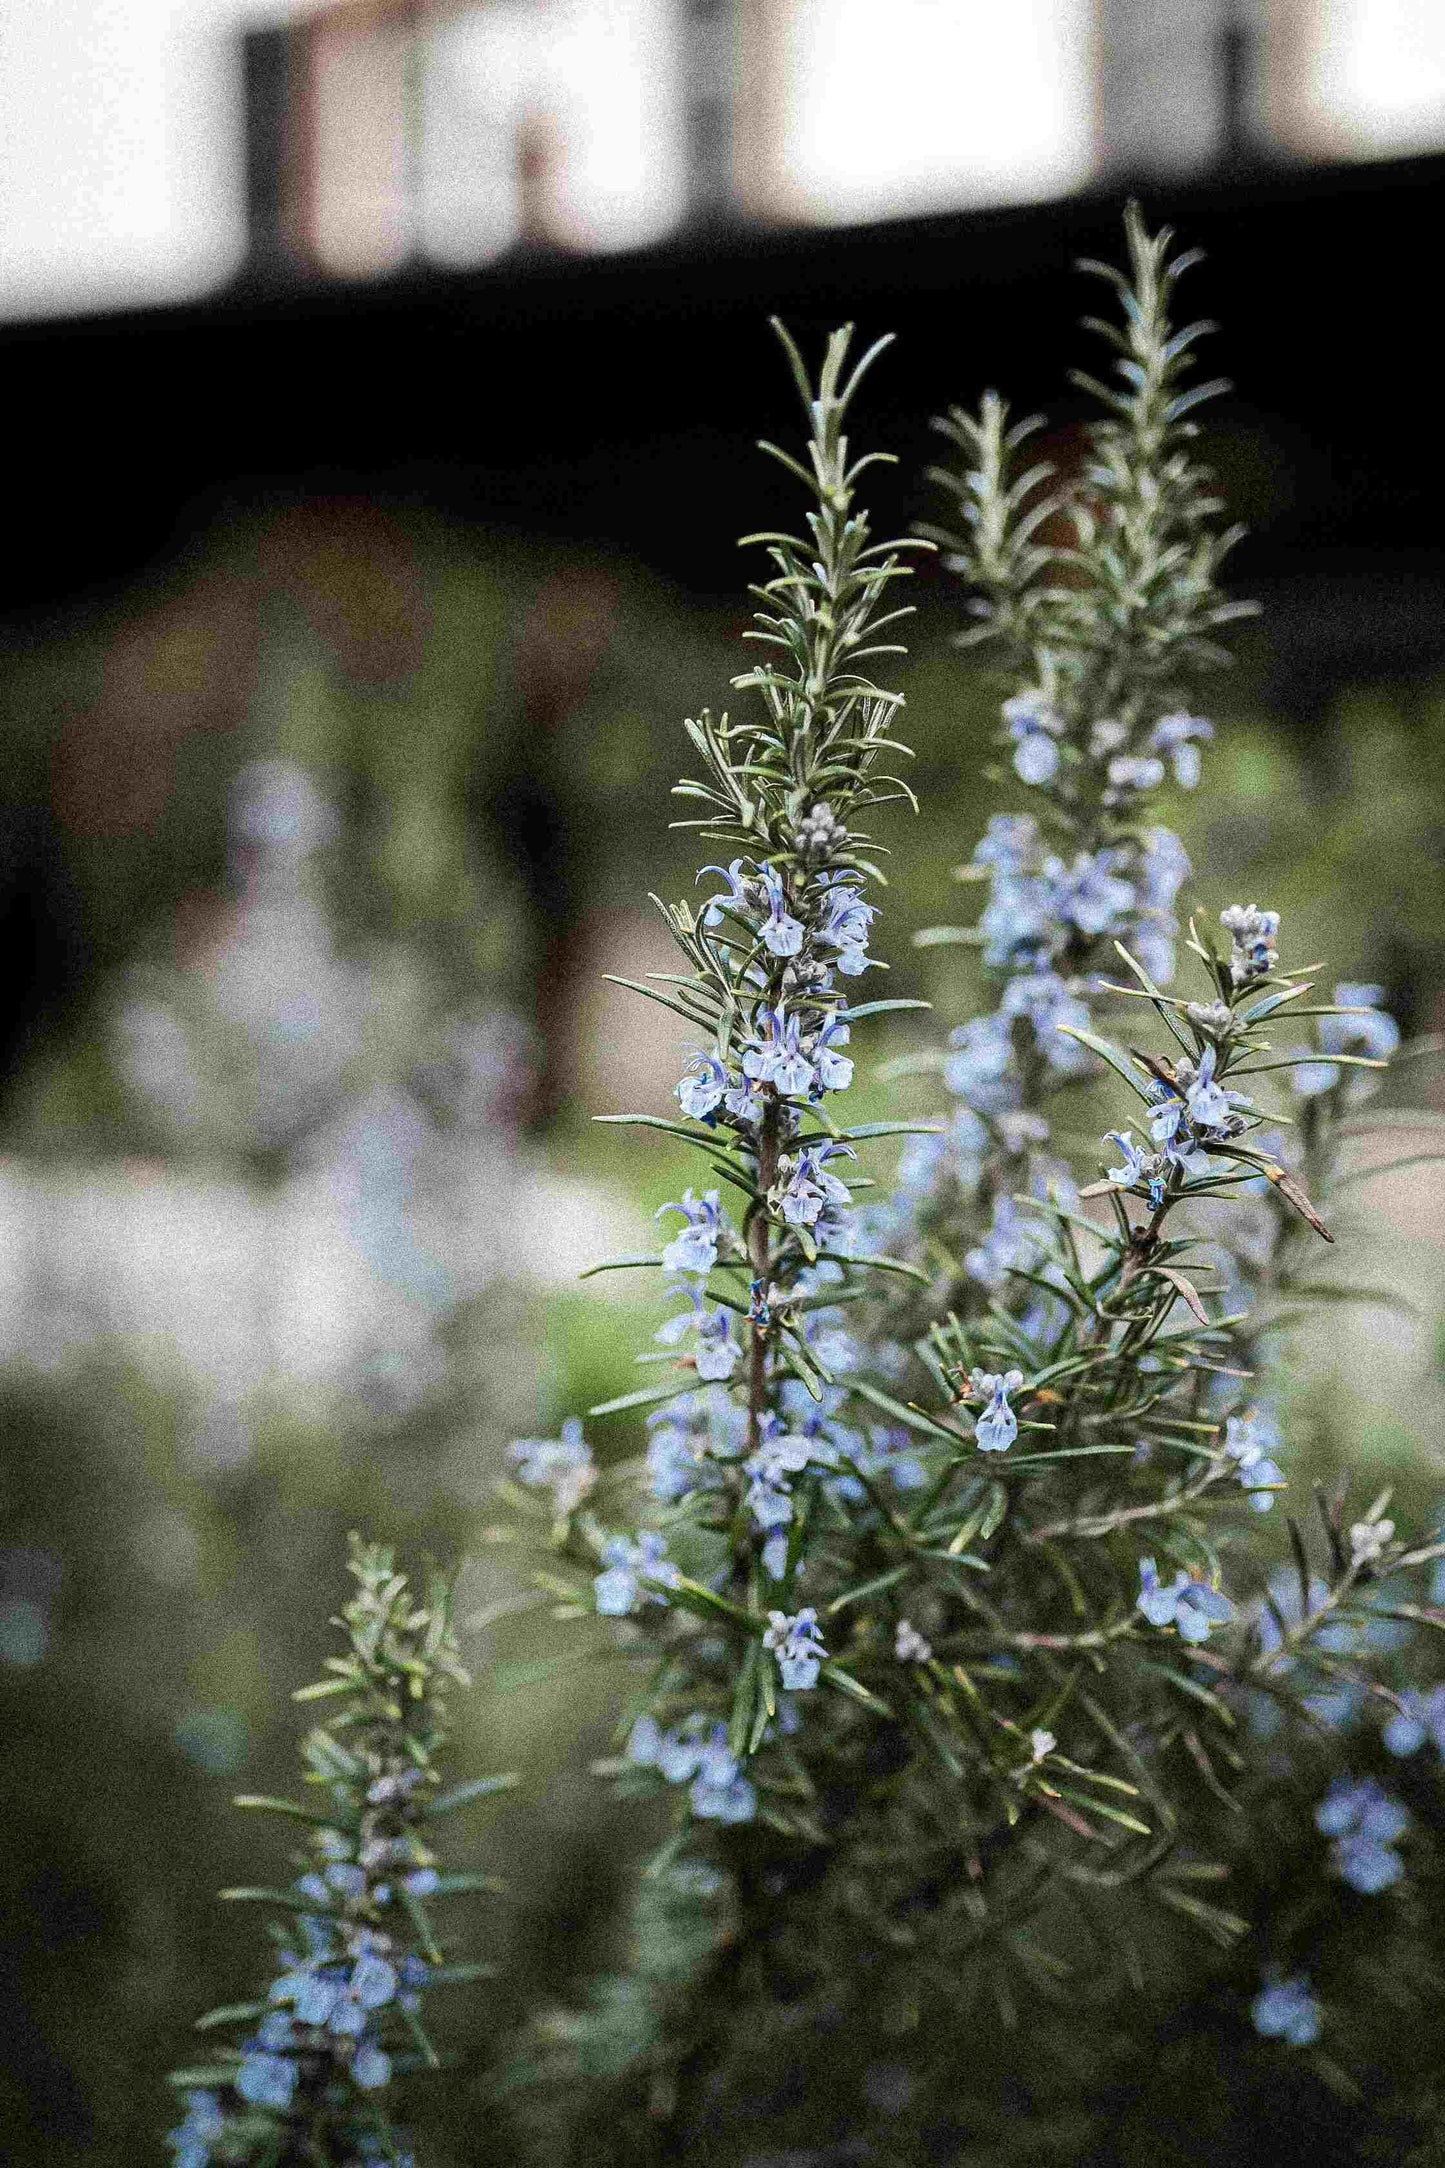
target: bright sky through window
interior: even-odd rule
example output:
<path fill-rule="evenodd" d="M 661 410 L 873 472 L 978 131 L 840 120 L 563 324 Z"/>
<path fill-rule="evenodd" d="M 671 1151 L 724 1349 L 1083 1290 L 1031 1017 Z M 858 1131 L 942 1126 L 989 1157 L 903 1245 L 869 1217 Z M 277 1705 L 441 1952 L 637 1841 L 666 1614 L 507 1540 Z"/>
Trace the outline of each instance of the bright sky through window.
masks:
<path fill-rule="evenodd" d="M 1445 143 L 1445 0 L 1322 0 L 1314 63 L 1314 95 L 1321 119 L 1339 124 L 1349 141 L 1337 146 L 1361 157 L 1437 149 Z"/>
<path fill-rule="evenodd" d="M 245 247 L 240 52 L 229 32 L 245 0 L 15 0 L 0 12 L 0 311 L 11 317 L 172 300 L 221 283 L 240 267 Z"/>
<path fill-rule="evenodd" d="M 1092 166 L 1092 0 L 797 0 L 791 10 L 781 10 L 786 88 L 779 153 L 768 185 L 779 213 L 839 222 L 1064 193 L 1088 180 Z"/>

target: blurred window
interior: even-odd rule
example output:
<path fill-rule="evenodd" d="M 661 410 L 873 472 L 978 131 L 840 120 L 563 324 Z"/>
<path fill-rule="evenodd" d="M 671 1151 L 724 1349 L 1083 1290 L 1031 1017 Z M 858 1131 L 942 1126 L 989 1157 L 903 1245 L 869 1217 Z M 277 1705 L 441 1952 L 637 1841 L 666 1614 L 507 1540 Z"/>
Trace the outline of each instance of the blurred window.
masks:
<path fill-rule="evenodd" d="M 1281 146 L 1309 159 L 1368 158 L 1438 150 L 1445 146 L 1445 0 L 1275 0 L 1266 17 L 1266 108 L 1270 132 Z"/>
<path fill-rule="evenodd" d="M 747 209 L 767 217 L 842 222 L 1065 193 L 1088 180 L 1094 165 L 1093 63 L 1094 0 L 785 0 L 745 0 L 742 81 L 744 113 L 739 173 L 740 193 Z"/>
<path fill-rule="evenodd" d="M 178 299 L 225 281 L 250 256 L 263 275 L 297 262 L 350 277 L 382 274 L 418 259 L 458 266 L 486 263 L 519 243 L 595 252 L 648 246 L 681 224 L 735 215 L 775 223 L 843 223 L 1061 195 L 1088 183 L 1237 169 L 1266 159 L 1347 160 L 1445 149 L 1445 0 L 165 0 L 26 0 L 0 10 L 0 314 L 50 313 Z"/>
<path fill-rule="evenodd" d="M 485 261 L 522 240 L 595 251 L 643 245 L 661 237 L 684 212 L 685 170 L 677 0 L 431 0 L 352 0 L 295 31 L 300 88 L 293 111 L 292 233 L 302 255 L 328 269 L 355 275 L 383 270 L 416 255 L 462 265 Z"/>
<path fill-rule="evenodd" d="M 0 314 L 50 314 L 173 300 L 221 283 L 241 268 L 247 240 L 241 152 L 244 129 L 238 27 L 241 0 L 196 0 L 161 8 L 152 0 L 13 0 L 0 10 Z"/>
<path fill-rule="evenodd" d="M 426 39 L 420 96 L 419 238 L 425 253 L 445 261 L 475 262 L 522 238 L 592 249 L 626 248 L 656 240 L 678 221 L 684 208 L 680 49 L 676 0 L 494 0 L 435 22 Z"/>

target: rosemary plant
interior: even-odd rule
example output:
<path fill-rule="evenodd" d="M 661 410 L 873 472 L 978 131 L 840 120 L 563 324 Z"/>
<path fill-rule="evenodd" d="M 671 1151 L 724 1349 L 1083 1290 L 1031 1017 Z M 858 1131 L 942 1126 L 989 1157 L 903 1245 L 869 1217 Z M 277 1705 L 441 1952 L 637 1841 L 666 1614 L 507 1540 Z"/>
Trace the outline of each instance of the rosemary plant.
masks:
<path fill-rule="evenodd" d="M 623 1621 L 624 1648 L 643 1670 L 626 1722 L 625 1784 L 678 1799 L 679 1841 L 662 1864 L 706 1911 L 717 1894 L 715 1861 L 736 1877 L 743 1919 L 729 1934 L 739 1952 L 753 1952 L 752 1922 L 774 1909 L 769 1879 L 822 1843 L 830 1807 L 817 1776 L 857 1717 L 889 1714 L 852 1665 L 855 1643 L 872 1647 L 872 1620 L 837 1595 L 855 1582 L 852 1522 L 886 1519 L 925 1476 L 898 1422 L 842 1421 L 856 1349 L 844 1327 L 849 1309 L 881 1273 L 927 1278 L 856 1239 L 857 1147 L 908 1123 L 840 1124 L 832 1109 L 853 1080 L 852 1029 L 864 1017 L 923 1004 L 852 995 L 870 968 L 878 847 L 860 821 L 911 791 L 884 763 L 905 751 L 891 734 L 902 697 L 877 683 L 869 666 L 900 651 L 888 635 L 905 613 L 891 601 L 907 543 L 875 543 L 856 499 L 859 479 L 880 453 L 851 458 L 844 419 L 880 341 L 848 372 L 849 331 L 832 335 L 815 386 L 790 338 L 778 327 L 809 422 L 806 463 L 765 445 L 811 496 L 805 535 L 763 534 L 773 575 L 754 590 L 760 662 L 733 682 L 755 704 L 744 720 L 703 714 L 685 726 L 703 771 L 677 788 L 704 811 L 685 824 L 734 857 L 703 872 L 716 886 L 700 907 L 660 904 L 687 968 L 650 986 L 621 981 L 676 1013 L 695 1040 L 676 1092 L 682 1121 L 627 1117 L 688 1140 L 716 1181 L 663 1212 L 681 1222 L 659 1254 L 616 1262 L 663 1272 L 678 1308 L 657 1333 L 666 1379 L 589 1411 L 594 1419 L 646 1407 L 651 1524 L 633 1535 L 613 1532 L 598 1515 L 636 1481 L 633 1468 L 598 1476 L 580 1426 L 514 1448 L 513 1506 L 534 1505 L 563 1554 L 592 1564 L 595 1609 Z M 653 2074 L 666 2092 L 688 2047 L 685 2021 Z M 584 1608 L 577 1584 L 547 1576 L 565 1611 Z"/>
<path fill-rule="evenodd" d="M 650 1265 L 672 1275 L 683 1306 L 658 1335 L 677 1374 L 591 1413 L 648 1407 L 648 1526 L 622 1535 L 600 1517 L 638 1471 L 596 1472 L 580 1426 L 516 1447 L 513 1497 L 580 1567 L 639 1675 L 612 1770 L 626 1787 L 676 1799 L 675 1834 L 650 1868 L 632 1982 L 550 2033 L 543 2076 L 606 2071 L 644 2114 L 619 2114 L 617 2087 L 571 2110 L 582 2159 L 667 2157 L 709 2132 L 709 2160 L 734 2157 L 716 2135 L 723 2102 L 754 2123 L 796 2084 L 801 2026 L 855 2043 L 808 2102 L 807 2143 L 856 2143 L 870 2113 L 852 2085 L 887 2012 L 911 2108 L 878 2157 L 934 2160 L 954 2127 L 961 2055 L 1064 1983 L 1098 2003 L 1183 1958 L 1174 1931 L 1234 1942 L 1249 1923 L 1219 1898 L 1218 1824 L 1250 1774 L 1238 1718 L 1264 1697 L 1316 1720 L 1320 1682 L 1341 1675 L 1412 1723 L 1418 1707 L 1383 1682 L 1375 1636 L 1383 1619 L 1434 1620 L 1401 1586 L 1445 1545 L 1397 1541 L 1379 1500 L 1352 1523 L 1342 1498 L 1321 1501 L 1317 1571 L 1294 1524 L 1295 1593 L 1265 1576 L 1255 1537 L 1286 1480 L 1259 1369 L 1263 1329 L 1309 1281 L 1298 1244 L 1332 1240 L 1306 1183 L 1329 1168 L 1338 1102 L 1391 1051 L 1392 1026 L 1369 999 L 1311 1003 L 1309 975 L 1279 969 L 1274 913 L 1231 906 L 1220 947 L 1190 924 L 1195 992 L 1170 994 L 1184 851 L 1148 812 L 1166 773 L 1192 787 L 1212 726 L 1189 711 L 1195 673 L 1222 661 L 1220 563 L 1233 538 L 1192 447 L 1193 409 L 1219 387 L 1183 381 L 1203 326 L 1172 327 L 1168 303 L 1187 259 L 1129 214 L 1129 275 L 1103 269 L 1122 299 L 1116 387 L 1083 380 L 1105 405 L 1074 476 L 1019 462 L 1037 423 L 1011 425 L 1001 400 L 950 418 L 963 533 L 941 536 L 1011 679 L 1003 720 L 1030 810 L 994 819 L 969 871 L 990 884 L 977 938 L 1000 987 L 996 1008 L 958 1031 L 940 1067 L 958 1104 L 941 1132 L 911 1148 L 899 1197 L 849 1221 L 860 1128 L 839 1129 L 828 1102 L 852 1080 L 846 1032 L 877 1003 L 850 1005 L 838 983 L 869 966 L 871 846 L 852 826 L 857 810 L 905 787 L 874 772 L 897 700 L 862 677 L 899 547 L 869 548 L 842 436 L 844 338 L 834 338 L 816 392 L 792 356 L 812 424 L 809 540 L 777 536 L 757 629 L 771 656 L 738 684 L 762 697 L 760 722 L 694 722 L 703 834 L 739 851 L 704 908 L 666 911 L 689 970 L 649 989 L 699 1034 L 671 1129 L 697 1145 L 719 1184 L 666 1209 L 683 1223 Z M 1080 1187 L 1050 1128 L 1056 1093 L 1097 1093 L 1111 1075 L 1138 1105 L 1107 1137 L 1103 1179 Z M 1266 1098 L 1291 1072 L 1315 1098 L 1299 1162 Z M 1121 1049 L 1095 1024 L 1150 1003 L 1165 1043 Z M 1384 1839 L 1354 1796 L 1328 1809 L 1357 1863 Z M 1316 1018 L 1323 1044 L 1277 1052 L 1265 1033 L 1291 1014 Z M 1285 2036 L 1309 2032 L 1283 1973 L 1264 2018 Z M 1264 1195 L 1268 1227 L 1243 1268 L 1228 1245 Z M 566 1612 L 588 1607 L 575 1578 L 547 1575 Z M 907 1295 L 880 1302 L 877 1275 L 903 1274 Z"/>
<path fill-rule="evenodd" d="M 488 1964 L 448 1960 L 430 1914 L 432 1901 L 497 1886 L 485 1875 L 444 1871 L 434 1843 L 440 1819 L 511 1778 L 483 1778 L 442 1790 L 439 1759 L 447 1737 L 446 1700 L 451 1687 L 468 1683 L 450 1621 L 448 1590 L 437 1580 L 421 1602 L 386 1549 L 352 1539 L 350 1567 L 357 1588 L 341 1614 L 348 1650 L 326 1660 L 326 1677 L 296 1694 L 299 1701 L 334 1700 L 337 1708 L 303 1742 L 305 1780 L 320 1796 L 315 1804 L 242 1796 L 237 1805 L 279 1814 L 306 1827 L 309 1845 L 290 1887 L 229 1889 L 224 1898 L 259 1903 L 271 1913 L 276 1963 L 263 1998 L 211 2011 L 197 2028 L 235 2040 L 203 2064 L 173 2073 L 185 2113 L 169 2139 L 177 2168 L 243 2163 L 268 2168 L 357 2168 L 378 2162 L 408 2168 L 412 2159 L 385 2106 L 393 2078 L 439 2062 L 421 2018 L 425 1999 L 435 1987 L 486 1977 Z"/>

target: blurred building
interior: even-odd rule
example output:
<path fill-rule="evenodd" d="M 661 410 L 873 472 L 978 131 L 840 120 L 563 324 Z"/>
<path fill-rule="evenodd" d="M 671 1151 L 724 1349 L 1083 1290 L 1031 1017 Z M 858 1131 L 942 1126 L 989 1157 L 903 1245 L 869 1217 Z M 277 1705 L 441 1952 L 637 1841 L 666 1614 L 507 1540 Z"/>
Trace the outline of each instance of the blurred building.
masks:
<path fill-rule="evenodd" d="M 518 246 L 608 250 L 644 246 L 681 227 L 729 222 L 836 224 L 1062 195 L 1100 179 L 1199 174 L 1261 161 L 1352 158 L 1445 145 L 1445 12 L 1432 0 L 1018 0 L 1005 9 L 977 0 L 333 0 L 306 18 L 253 33 L 248 42 L 252 236 L 264 258 L 357 276 L 418 261 L 475 266 Z"/>
<path fill-rule="evenodd" d="M 1060 196 L 1108 180 L 1207 173 L 1243 163 L 1355 160 L 1445 147 L 1445 11 L 1436 0 L 983 0 L 180 0 L 52 0 L 43 8 L 11 9 L 0 31 L 0 313 L 34 316 L 214 290 L 248 267 L 372 277 L 415 263 L 475 268 L 525 245 L 604 252 L 645 248 L 680 230 L 724 222 L 834 225 Z"/>

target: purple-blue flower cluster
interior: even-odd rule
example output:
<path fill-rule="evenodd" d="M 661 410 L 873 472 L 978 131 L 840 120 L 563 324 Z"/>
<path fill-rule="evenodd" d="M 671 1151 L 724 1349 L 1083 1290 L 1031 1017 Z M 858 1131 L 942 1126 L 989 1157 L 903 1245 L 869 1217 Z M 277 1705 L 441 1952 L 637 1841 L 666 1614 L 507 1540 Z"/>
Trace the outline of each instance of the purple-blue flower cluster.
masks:
<path fill-rule="evenodd" d="M 644 1581 L 660 1582 L 664 1588 L 676 1587 L 679 1576 L 677 1566 L 668 1558 L 665 1538 L 654 1530 L 643 1530 L 635 1540 L 624 1536 L 609 1537 L 602 1545 L 601 1560 L 604 1569 L 593 1581 L 597 1611 L 605 1616 L 624 1617 L 652 1602 L 666 1606 L 667 1598 L 656 1588 L 644 1588 Z"/>
<path fill-rule="evenodd" d="M 1018 1435 L 1018 1420 L 1010 1404 L 1009 1396 L 1021 1390 L 1024 1381 L 1022 1372 L 1014 1368 L 1003 1374 L 990 1374 L 976 1368 L 970 1375 L 969 1383 L 972 1396 L 985 1402 L 984 1410 L 975 1423 L 975 1436 L 980 1452 L 1006 1452 Z"/>
<path fill-rule="evenodd" d="M 815 1687 L 821 1666 L 827 1655 L 814 1607 L 805 1607 L 792 1616 L 776 1609 L 769 1612 L 769 1624 L 763 1636 L 763 1646 L 774 1653 L 785 1691 L 806 1690 Z"/>
<path fill-rule="evenodd" d="M 1427 1692 L 1408 1688 L 1399 1697 L 1400 1706 L 1383 1727 L 1382 1741 L 1388 1751 L 1398 1758 L 1410 1757 L 1429 1741 L 1445 1763 L 1445 1685 L 1438 1685 Z"/>
<path fill-rule="evenodd" d="M 1274 1490 L 1285 1483 L 1283 1471 L 1271 1455 L 1282 1448 L 1278 1424 L 1269 1411 L 1255 1407 L 1226 1419 L 1224 1453 L 1236 1466 L 1241 1487 L 1250 1493 L 1250 1504 L 1257 1513 L 1269 1512 L 1274 1502 Z"/>
<path fill-rule="evenodd" d="M 559 1440 L 519 1440 L 508 1448 L 508 1459 L 518 1480 L 532 1488 L 545 1489 L 551 1493 L 557 1513 L 564 1517 L 576 1511 L 596 1483 L 597 1471 L 579 1419 L 572 1416 L 563 1422 Z"/>
<path fill-rule="evenodd" d="M 1179 1570 L 1168 1587 L 1160 1582 L 1154 1558 L 1146 1557 L 1140 1560 L 1140 1590 L 1136 1600 L 1138 1608 L 1155 1627 L 1175 1626 L 1182 1639 L 1195 1645 L 1206 1640 L 1212 1627 L 1228 1624 L 1234 1618 L 1233 1602 L 1207 1582 Z"/>
<path fill-rule="evenodd" d="M 1322 2027 L 1322 2011 L 1305 1975 L 1283 1976 L 1276 1966 L 1266 1974 L 1266 1983 L 1251 2005 L 1254 2026 L 1265 2037 L 1282 2039 L 1290 2047 L 1310 2046 L 1318 2040 Z"/>
<path fill-rule="evenodd" d="M 1356 1780 L 1344 1774 L 1335 1780 L 1314 1815 L 1320 1832 L 1333 1840 L 1330 1849 L 1332 1866 L 1352 1888 L 1362 1895 L 1376 1895 L 1399 1880 L 1404 1872 L 1404 1861 L 1395 1848 L 1409 1826 L 1409 1816 L 1402 1804 L 1371 1778 Z"/>
<path fill-rule="evenodd" d="M 651 1713 L 638 1718 L 628 1738 L 628 1757 L 640 1766 L 655 1768 L 671 1784 L 688 1784 L 691 1809 L 699 1819 L 735 1824 L 754 1819 L 758 1794 L 727 1745 L 727 1725 L 696 1716 L 665 1732 Z"/>

